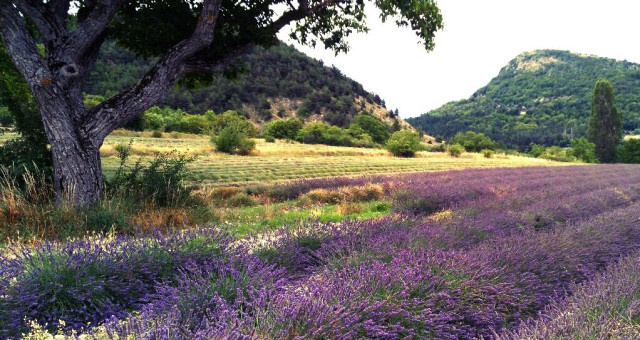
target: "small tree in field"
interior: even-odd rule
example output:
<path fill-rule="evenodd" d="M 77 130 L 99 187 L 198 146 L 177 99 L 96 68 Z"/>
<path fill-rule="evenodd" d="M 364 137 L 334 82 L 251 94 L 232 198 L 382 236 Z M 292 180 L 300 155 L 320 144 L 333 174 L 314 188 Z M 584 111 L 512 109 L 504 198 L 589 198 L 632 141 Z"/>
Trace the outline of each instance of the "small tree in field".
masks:
<path fill-rule="evenodd" d="M 217 135 L 213 135 L 211 140 L 215 144 L 218 151 L 228 153 L 237 153 L 243 155 L 248 155 L 255 147 L 255 142 L 251 139 L 249 139 L 241 121 L 233 121 L 221 129 Z"/>
<path fill-rule="evenodd" d="M 450 156 L 455 157 L 459 157 L 466 151 L 465 147 L 460 144 L 456 144 L 458 143 L 451 145 L 447 148 L 447 152 Z"/>
<path fill-rule="evenodd" d="M 105 139 L 112 131 L 126 124 L 163 99 L 177 81 L 192 84 L 211 79 L 211 75 L 229 75 L 239 60 L 257 46 L 272 46 L 278 43 L 276 34 L 285 27 L 291 27 L 291 37 L 302 44 L 315 45 L 319 42 L 337 52 L 347 52 L 346 38 L 352 33 L 367 31 L 365 5 L 378 7 L 382 21 L 392 19 L 400 26 L 409 26 L 424 43 L 427 50 L 434 49 L 434 33 L 442 28 L 442 17 L 434 0 L 387 0 L 365 1 L 337 0 L 245 0 L 231 1 L 209 0 L 0 0 L 0 36 L 14 65 L 24 79 L 37 105 L 50 147 L 52 159 L 54 187 L 60 199 L 79 205 L 96 203 L 103 198 L 104 184 L 99 150 Z M 103 43 L 114 39 L 118 44 L 142 57 L 157 57 L 155 65 L 133 86 L 91 108 L 83 103 L 83 91 Z"/>
<path fill-rule="evenodd" d="M 385 148 L 395 156 L 402 157 L 414 157 L 416 152 L 420 149 L 420 140 L 418 134 L 414 132 L 406 130 L 401 130 L 392 134 L 388 140 Z"/>
<path fill-rule="evenodd" d="M 607 80 L 599 80 L 595 86 L 591 107 L 591 114 L 589 122 L 588 135 L 588 140 L 595 144 L 595 155 L 601 162 L 605 163 L 614 162 L 616 155 L 616 149 L 622 138 L 622 115 L 617 109 L 614 103 L 615 99 L 613 87 Z"/>

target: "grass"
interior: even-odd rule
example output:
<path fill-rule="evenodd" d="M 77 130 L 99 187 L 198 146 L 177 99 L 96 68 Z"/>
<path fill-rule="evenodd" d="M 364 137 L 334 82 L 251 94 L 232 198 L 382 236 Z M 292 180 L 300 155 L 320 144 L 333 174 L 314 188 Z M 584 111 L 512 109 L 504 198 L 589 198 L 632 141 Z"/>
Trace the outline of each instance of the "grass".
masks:
<path fill-rule="evenodd" d="M 338 222 L 348 219 L 365 219 L 381 217 L 390 213 L 390 204 L 383 200 L 363 203 L 357 202 L 325 205 L 301 206 L 295 201 L 250 207 L 230 208 L 223 208 L 216 211 L 217 216 L 227 230 L 233 233 L 238 237 L 242 237 L 252 233 L 258 233 L 276 229 L 288 225 L 294 226 L 305 220 L 317 220 L 323 222 Z"/>
<path fill-rule="evenodd" d="M 475 168 L 534 166 L 562 164 L 555 162 L 527 157 L 504 155 L 496 155 L 491 158 L 485 158 L 482 154 L 466 153 L 459 157 L 452 157 L 443 153 L 419 152 L 416 158 L 399 158 L 390 156 L 387 150 L 302 144 L 282 141 L 267 143 L 260 139 L 257 140 L 256 149 L 250 156 L 239 156 L 216 153 L 207 136 L 181 134 L 175 138 L 152 138 L 149 133 L 129 134 L 120 132 L 108 137 L 101 150 L 104 172 L 107 177 L 112 176 L 119 163 L 114 147 L 118 144 L 127 144 L 133 139 L 132 156 L 148 156 L 158 152 L 167 152 L 172 150 L 198 157 L 197 161 L 189 165 L 190 175 L 189 180 L 198 186 L 243 185 L 310 178 L 375 174 L 390 174 Z"/>

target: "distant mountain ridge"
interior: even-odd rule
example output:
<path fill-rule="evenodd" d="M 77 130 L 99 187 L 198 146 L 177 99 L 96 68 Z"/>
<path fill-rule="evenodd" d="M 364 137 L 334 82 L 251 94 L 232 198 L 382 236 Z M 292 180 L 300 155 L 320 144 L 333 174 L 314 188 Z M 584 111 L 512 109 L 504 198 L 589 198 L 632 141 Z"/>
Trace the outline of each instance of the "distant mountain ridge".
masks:
<path fill-rule="evenodd" d="M 166 106 L 192 113 L 202 113 L 208 110 L 212 110 L 218 113 L 228 110 L 236 110 L 242 113 L 256 125 L 261 125 L 271 120 L 292 117 L 296 117 L 309 121 L 324 121 L 332 125 L 347 127 L 354 116 L 362 112 L 368 112 L 391 125 L 395 120 L 399 121 L 400 126 L 409 127 L 395 112 L 386 109 L 384 101 L 377 95 L 364 90 L 362 85 L 344 75 L 336 67 L 327 67 L 320 61 L 311 58 L 283 43 L 268 49 L 256 47 L 244 60 L 244 72 L 240 72 L 236 79 L 232 80 L 222 77 L 214 78 L 210 85 L 194 89 L 179 87 L 174 88 L 160 106 Z M 145 60 L 119 47 L 114 42 L 107 42 L 103 46 L 88 85 L 84 90 L 87 94 L 109 97 L 134 84 L 152 66 L 153 60 Z"/>
<path fill-rule="evenodd" d="M 414 118 L 406 119 L 409 123 L 431 135 L 447 139 L 458 132 L 470 131 L 481 132 L 510 147 L 525 149 L 532 143 L 548 145 L 567 145 L 571 139 L 586 135 L 592 93 L 596 80 L 604 78 L 612 82 L 616 95 L 616 105 L 623 114 L 625 130 L 632 131 L 640 128 L 640 64 L 557 50 L 538 50 L 520 54 L 501 69 L 497 76 L 467 99 L 448 103 L 441 107 Z"/>

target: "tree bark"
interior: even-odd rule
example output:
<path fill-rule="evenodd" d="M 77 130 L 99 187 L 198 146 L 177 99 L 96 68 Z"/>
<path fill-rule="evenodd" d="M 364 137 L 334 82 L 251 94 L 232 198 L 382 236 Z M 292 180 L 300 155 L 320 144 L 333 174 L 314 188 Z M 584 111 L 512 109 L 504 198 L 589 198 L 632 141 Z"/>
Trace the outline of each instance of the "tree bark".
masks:
<path fill-rule="evenodd" d="M 61 139 L 50 139 L 52 156 L 54 168 L 54 186 L 55 190 L 58 195 L 58 200 L 62 202 L 69 202 L 77 206 L 93 204 L 100 202 L 104 194 L 104 180 L 102 175 L 102 171 L 99 148 L 91 146 L 87 147 L 92 141 L 77 135 L 71 131 L 66 130 L 56 132 Z"/>
<path fill-rule="evenodd" d="M 98 203 L 104 197 L 104 182 L 99 151 L 104 139 L 98 138 L 86 129 L 81 119 L 87 115 L 81 99 L 61 91 L 57 85 L 51 85 L 34 93 L 37 101 L 40 105 L 40 112 L 50 145 L 54 170 L 53 179 L 58 201 L 63 202 L 69 202 L 77 206 Z"/>

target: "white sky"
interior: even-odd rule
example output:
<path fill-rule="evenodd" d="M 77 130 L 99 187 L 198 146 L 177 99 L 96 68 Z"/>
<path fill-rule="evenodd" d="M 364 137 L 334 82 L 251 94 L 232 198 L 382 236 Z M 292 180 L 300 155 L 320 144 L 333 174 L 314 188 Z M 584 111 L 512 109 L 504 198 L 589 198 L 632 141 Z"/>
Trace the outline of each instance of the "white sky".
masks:
<path fill-rule="evenodd" d="M 489 82 L 507 62 L 522 52 L 537 49 L 561 49 L 640 63 L 640 0 L 438 0 L 438 5 L 442 11 L 445 28 L 436 34 L 436 46 L 432 52 L 427 53 L 422 46 L 417 44 L 418 38 L 407 28 L 397 28 L 393 22 L 381 23 L 375 11 L 368 13 L 369 34 L 352 35 L 349 40 L 351 48 L 350 53 L 337 56 L 321 47 L 314 49 L 295 45 L 309 56 L 322 60 L 328 65 L 333 64 L 349 77 L 363 84 L 366 90 L 379 94 L 390 109 L 398 108 L 403 118 L 416 116 L 436 108 L 449 101 L 467 98 L 476 90 Z M 288 28 L 279 36 L 283 40 L 291 43 L 287 38 Z"/>

